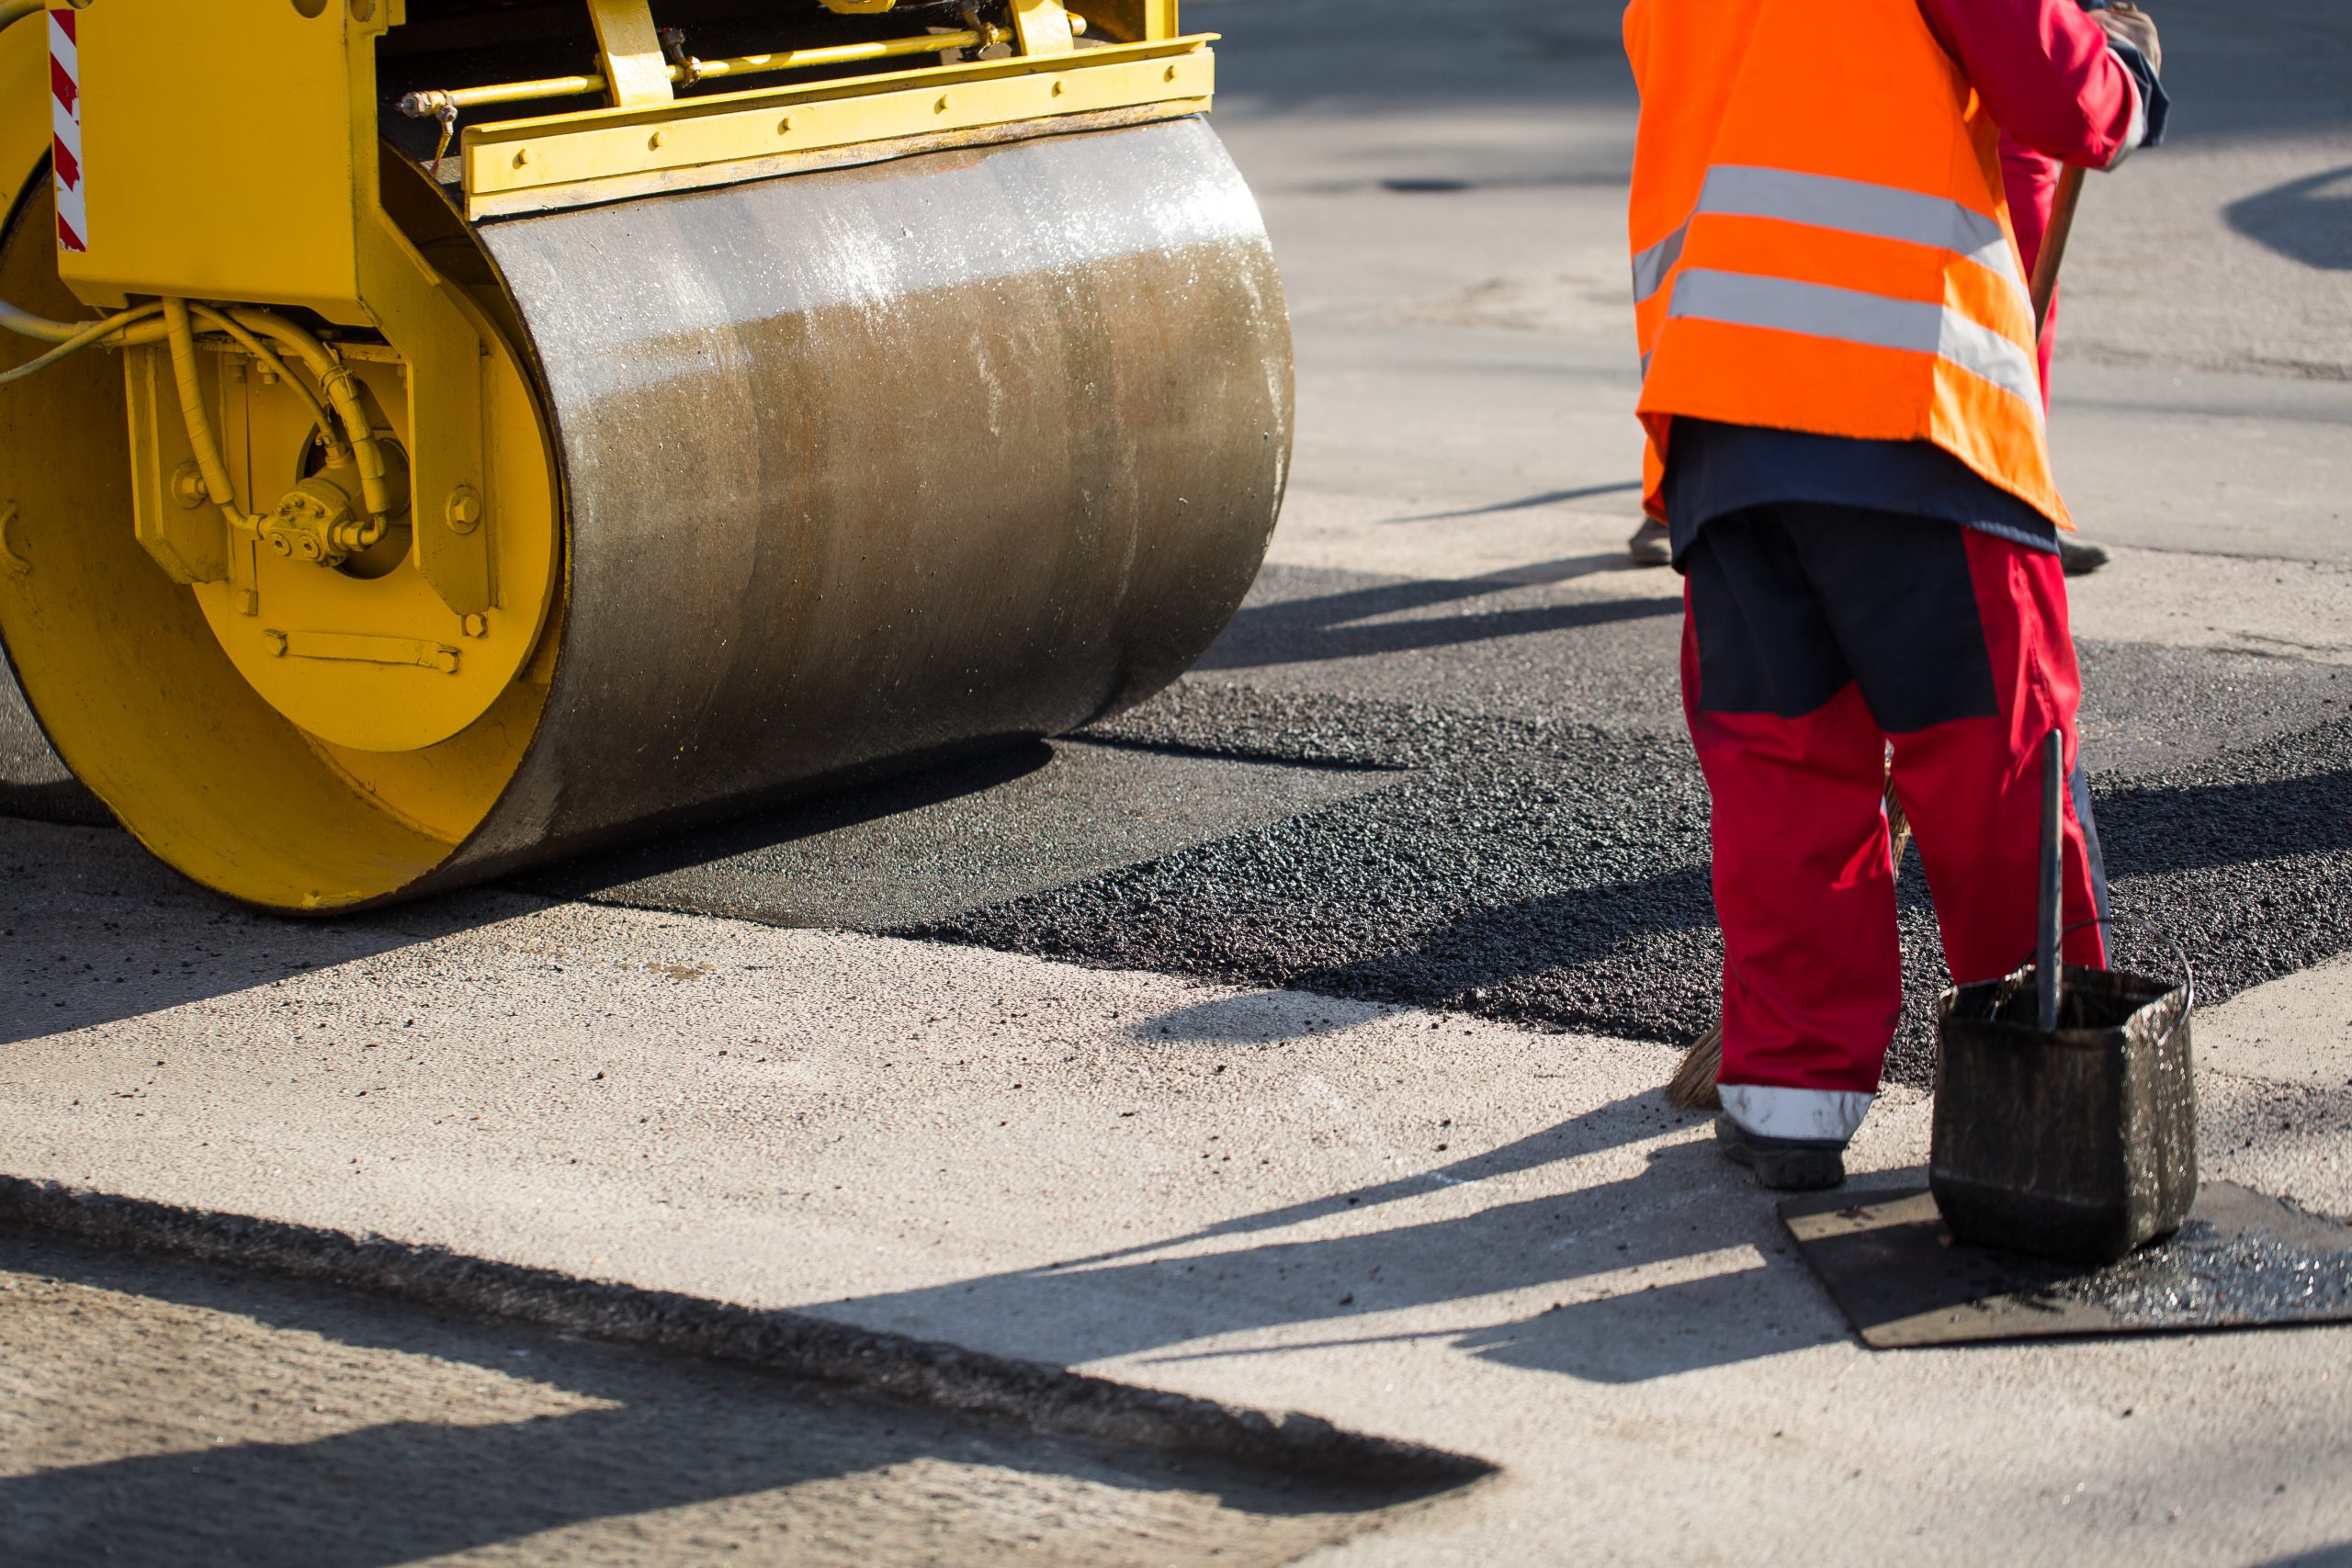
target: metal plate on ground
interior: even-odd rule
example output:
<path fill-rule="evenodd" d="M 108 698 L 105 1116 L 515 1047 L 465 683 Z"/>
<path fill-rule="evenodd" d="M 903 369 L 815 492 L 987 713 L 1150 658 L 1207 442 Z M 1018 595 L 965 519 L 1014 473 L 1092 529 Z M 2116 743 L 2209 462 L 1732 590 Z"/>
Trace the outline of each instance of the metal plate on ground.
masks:
<path fill-rule="evenodd" d="M 1129 747 L 1059 741 L 1035 744 L 560 865 L 516 883 L 531 891 L 627 906 L 729 916 L 781 925 L 883 931 L 903 930 L 1148 861 L 1393 784 L 1407 774 L 1389 770 L 1276 763 Z"/>
<path fill-rule="evenodd" d="M 1867 1346 L 1892 1348 L 2057 1337 L 2180 1332 L 2352 1321 L 2352 1227 L 2233 1182 L 2208 1182 L 2180 1232 L 2115 1264 L 2089 1269 L 1962 1244 L 1951 1235 L 1925 1187 L 1810 1194 L 1782 1201 L 1778 1212 L 1804 1256 Z"/>

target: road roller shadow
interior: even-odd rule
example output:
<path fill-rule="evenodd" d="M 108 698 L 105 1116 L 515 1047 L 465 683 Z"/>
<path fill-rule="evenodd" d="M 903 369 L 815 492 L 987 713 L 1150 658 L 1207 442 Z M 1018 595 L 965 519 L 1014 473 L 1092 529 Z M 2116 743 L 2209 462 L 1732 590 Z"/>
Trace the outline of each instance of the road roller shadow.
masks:
<path fill-rule="evenodd" d="M 1021 744 L 733 820 L 590 856 L 514 880 L 509 886 L 542 896 L 752 919 L 768 924 L 885 932 L 907 930 L 1080 881 L 1385 786 L 1402 775 L 1393 770 L 1248 760 L 1177 749 L 1066 739 Z"/>
<path fill-rule="evenodd" d="M 110 1024 L 327 971 L 527 913 L 540 904 L 494 890 L 473 890 L 428 902 L 331 921 L 293 919 L 250 910 L 184 879 L 120 830 L 0 818 L 0 1044 Z"/>
<path fill-rule="evenodd" d="M 380 1564 L 501 1546 L 525 1562 L 701 1561 L 718 1551 L 808 1564 L 979 1561 L 1016 1551 L 1032 1562 L 1283 1563 L 1490 1474 L 1483 1461 L 1418 1447 L 882 1335 L 283 1225 L 85 1197 L 45 1217 L 95 1222 L 121 1250 L 69 1229 L 0 1227 L 0 1287 L 10 1305 L 12 1423 L 0 1436 L 0 1556 L 24 1567 L 80 1562 Z"/>

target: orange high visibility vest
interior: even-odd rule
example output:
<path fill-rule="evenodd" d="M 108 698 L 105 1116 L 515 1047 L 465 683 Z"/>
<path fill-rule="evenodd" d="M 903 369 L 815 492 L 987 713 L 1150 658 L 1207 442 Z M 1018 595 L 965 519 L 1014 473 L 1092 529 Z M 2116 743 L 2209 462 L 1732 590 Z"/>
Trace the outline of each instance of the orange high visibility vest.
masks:
<path fill-rule="evenodd" d="M 2065 527 L 2073 527 L 2051 476 L 2029 289 L 2004 198 L 1996 128 L 1968 81 L 1909 0 L 1631 0 L 1623 35 L 1642 100 L 1629 217 L 1643 384 L 1637 410 L 1646 430 L 1645 504 L 1655 516 L 1674 415 L 1844 436 L 1928 440 Z"/>

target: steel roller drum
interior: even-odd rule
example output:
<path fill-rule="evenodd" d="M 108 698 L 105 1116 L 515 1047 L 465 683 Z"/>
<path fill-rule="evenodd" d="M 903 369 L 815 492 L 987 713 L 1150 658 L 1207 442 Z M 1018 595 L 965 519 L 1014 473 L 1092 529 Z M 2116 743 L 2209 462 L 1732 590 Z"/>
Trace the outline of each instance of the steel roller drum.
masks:
<path fill-rule="evenodd" d="M 187 623 L 184 691 L 144 709 L 158 751 L 147 775 L 179 771 L 187 783 L 110 784 L 128 773 L 49 724 L 57 749 L 152 848 L 222 891 L 277 908 L 345 910 L 479 878 L 668 824 L 1081 725 L 1159 690 L 1206 649 L 1253 581 L 1279 509 L 1292 434 L 1291 348 L 1279 282 L 1255 204 L 1218 140 L 1196 119 L 943 152 L 485 224 L 474 231 L 511 303 L 562 498 L 560 589 L 536 680 L 445 749 L 487 782 L 460 817 L 422 823 L 311 741 L 257 729 L 195 618 L 114 564 L 105 592 L 138 598 L 146 625 Z M 164 755 L 199 754 L 203 706 L 237 716 L 285 809 L 257 818 L 246 786 Z M 79 689 L 123 690 L 131 657 L 111 655 Z M 18 608 L 17 626 L 56 626 L 63 597 Z M 68 708 L 20 669 L 43 723 Z M 379 757 L 390 770 L 439 768 L 436 751 Z"/>
<path fill-rule="evenodd" d="M 1206 649 L 1253 581 L 1278 512 L 1292 432 L 1291 362 L 1280 287 L 1254 203 L 1218 140 L 1197 119 L 942 154 L 486 226 L 482 235 L 514 297 L 548 387 L 571 521 L 568 632 L 538 738 L 509 795 L 463 856 L 469 865 L 536 856 L 683 810 L 718 806 L 876 763 L 1067 730 L 1157 691 Z"/>

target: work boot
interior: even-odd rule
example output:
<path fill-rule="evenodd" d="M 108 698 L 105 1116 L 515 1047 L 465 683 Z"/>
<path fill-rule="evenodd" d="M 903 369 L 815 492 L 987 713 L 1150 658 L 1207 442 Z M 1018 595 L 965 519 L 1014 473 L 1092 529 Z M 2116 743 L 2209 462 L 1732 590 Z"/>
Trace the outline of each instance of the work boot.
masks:
<path fill-rule="evenodd" d="M 1669 532 L 1665 525 L 1646 516 L 1628 541 L 1629 553 L 1634 565 L 1643 567 L 1668 566 L 1673 561 Z"/>
<path fill-rule="evenodd" d="M 2057 540 L 2064 575 L 2070 577 L 2088 575 L 2107 564 L 2111 557 L 2105 547 L 2061 535 Z"/>
<path fill-rule="evenodd" d="M 1718 1116 L 1715 1125 L 1718 1146 L 1725 1157 L 1752 1170 L 1759 1186 L 1775 1190 L 1810 1190 L 1839 1186 L 1844 1180 L 1843 1143 L 1769 1137 L 1749 1132 L 1727 1115 Z"/>

